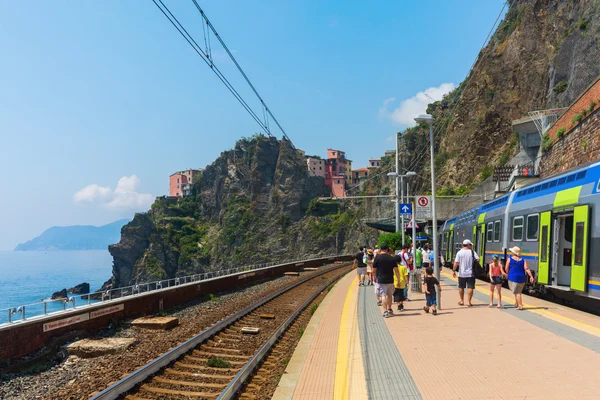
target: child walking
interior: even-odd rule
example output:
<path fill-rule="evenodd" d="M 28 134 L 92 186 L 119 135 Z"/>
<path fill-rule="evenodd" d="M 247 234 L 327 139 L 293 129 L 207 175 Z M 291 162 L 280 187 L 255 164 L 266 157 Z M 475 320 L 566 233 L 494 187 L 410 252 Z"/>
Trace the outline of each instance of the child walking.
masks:
<path fill-rule="evenodd" d="M 406 300 L 405 293 L 405 289 L 409 283 L 409 276 L 407 268 L 400 261 L 398 255 L 396 258 L 399 274 L 399 280 L 394 274 L 394 290 L 393 297 L 394 303 L 397 303 L 397 310 L 401 312 L 404 308 L 403 302 Z"/>
<path fill-rule="evenodd" d="M 502 308 L 502 297 L 501 293 L 502 287 L 502 276 L 506 276 L 499 259 L 499 255 L 494 255 L 492 262 L 489 269 L 490 285 L 490 302 L 488 307 L 493 307 L 494 297 L 494 291 L 496 290 L 498 294 L 498 302 L 497 307 L 498 309 Z"/>
<path fill-rule="evenodd" d="M 432 315 L 437 315 L 437 311 L 436 306 L 437 303 L 436 298 L 436 285 L 441 295 L 442 288 L 438 280 L 433 276 L 433 267 L 426 267 L 426 276 L 423 285 L 425 290 L 426 296 L 426 305 L 423 309 L 428 314 L 431 307 L 432 311 Z"/>

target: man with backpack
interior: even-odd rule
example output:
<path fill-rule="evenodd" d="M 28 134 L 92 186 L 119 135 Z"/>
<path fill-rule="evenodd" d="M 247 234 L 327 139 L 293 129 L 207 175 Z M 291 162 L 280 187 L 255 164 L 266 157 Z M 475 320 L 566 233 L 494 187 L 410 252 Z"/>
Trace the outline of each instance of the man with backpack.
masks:
<path fill-rule="evenodd" d="M 359 286 L 363 286 L 366 273 L 366 265 L 364 261 L 364 247 L 360 246 L 360 250 L 356 255 L 354 261 L 354 268 L 357 268 L 357 273 L 359 277 Z"/>
<path fill-rule="evenodd" d="M 475 286 L 476 267 L 479 261 L 479 256 L 472 249 L 472 242 L 466 238 L 463 242 L 463 248 L 457 252 L 453 268 L 453 277 L 456 277 L 456 273 L 458 270 L 458 278 L 459 294 L 460 300 L 458 304 L 462 306 L 464 305 L 464 289 L 468 288 L 468 301 L 467 306 L 472 307 L 472 299 Z"/>

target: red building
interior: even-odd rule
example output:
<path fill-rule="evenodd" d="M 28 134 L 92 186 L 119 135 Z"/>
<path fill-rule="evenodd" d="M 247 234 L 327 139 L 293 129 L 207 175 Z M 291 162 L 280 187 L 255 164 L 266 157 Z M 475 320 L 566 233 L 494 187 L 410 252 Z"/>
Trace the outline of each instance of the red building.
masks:
<path fill-rule="evenodd" d="M 201 172 L 201 170 L 190 169 L 182 171 L 179 171 L 171 175 L 169 179 L 169 196 L 176 197 L 182 197 L 191 194 L 191 186 L 195 177 Z"/>
<path fill-rule="evenodd" d="M 328 153 L 325 168 L 325 183 L 331 187 L 333 197 L 346 197 L 346 185 L 347 163 L 345 155 L 345 152 L 333 149 L 328 149 Z"/>

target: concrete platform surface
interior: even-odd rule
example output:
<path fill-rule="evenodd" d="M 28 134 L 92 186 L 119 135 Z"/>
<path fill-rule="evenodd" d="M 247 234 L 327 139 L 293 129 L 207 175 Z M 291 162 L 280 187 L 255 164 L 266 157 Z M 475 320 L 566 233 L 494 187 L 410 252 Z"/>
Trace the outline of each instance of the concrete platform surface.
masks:
<path fill-rule="evenodd" d="M 313 317 L 284 375 L 274 398 L 279 400 L 300 399 L 600 399 L 600 317 L 524 295 L 525 311 L 514 309 L 514 298 L 508 290 L 503 290 L 503 308 L 489 308 L 489 284 L 478 280 L 473 300 L 473 307 L 459 306 L 456 280 L 445 270 L 442 275 L 442 308 L 436 316 L 424 312 L 425 299 L 423 293 L 410 293 L 404 310 L 387 319 L 382 317 L 381 307 L 377 307 L 373 286 L 358 287 L 354 270 L 341 280 L 327 296 Z"/>

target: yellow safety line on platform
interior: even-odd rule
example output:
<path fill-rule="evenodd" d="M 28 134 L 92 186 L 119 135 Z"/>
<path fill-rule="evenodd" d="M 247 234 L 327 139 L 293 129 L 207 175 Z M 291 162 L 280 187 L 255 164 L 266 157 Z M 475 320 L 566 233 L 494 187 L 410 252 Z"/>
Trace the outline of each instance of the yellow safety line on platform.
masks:
<path fill-rule="evenodd" d="M 338 339 L 338 343 L 335 374 L 334 389 L 334 400 L 341 399 L 348 399 L 348 372 L 350 349 L 349 331 L 348 322 L 350 317 L 351 301 L 353 291 L 356 291 L 356 287 L 358 280 L 358 276 L 356 276 L 350 285 L 345 299 L 340 322 L 340 329 Z"/>
<path fill-rule="evenodd" d="M 569 318 L 548 310 L 537 310 L 535 305 L 528 304 L 523 302 L 524 307 L 528 308 L 527 312 L 528 311 L 545 317 L 564 324 L 593 335 L 599 337 L 600 337 L 600 328 Z M 442 272 L 443 275 L 457 282 L 457 278 L 452 277 L 452 275 L 446 272 Z M 485 290 L 481 289 L 476 286 L 476 290 L 481 293 L 489 295 L 489 290 Z"/>

